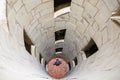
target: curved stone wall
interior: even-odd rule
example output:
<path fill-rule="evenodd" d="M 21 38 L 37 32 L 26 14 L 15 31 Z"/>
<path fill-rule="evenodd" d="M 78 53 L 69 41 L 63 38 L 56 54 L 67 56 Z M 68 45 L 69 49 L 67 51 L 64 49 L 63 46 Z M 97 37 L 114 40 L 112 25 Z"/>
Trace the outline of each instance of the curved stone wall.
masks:
<path fill-rule="evenodd" d="M 0 11 L 1 16 L 5 17 L 6 19 L 1 18 L 0 29 L 0 52 L 1 50 L 0 57 L 0 79 L 3 80 L 9 80 L 7 79 L 16 80 L 36 80 L 40 79 L 45 80 L 47 79 L 52 80 L 52 78 L 47 75 L 44 70 L 45 70 L 42 65 L 38 63 L 39 58 L 39 54 L 41 53 L 44 59 L 44 63 L 45 65 L 45 61 L 49 61 L 54 56 L 56 47 L 63 46 L 63 53 L 65 55 L 60 54 L 64 59 L 70 61 L 70 63 L 72 67 L 72 69 L 69 75 L 61 80 L 66 80 L 70 79 L 83 80 L 119 80 L 120 78 L 119 74 L 120 72 L 119 64 L 120 56 L 119 51 L 120 53 L 120 32 L 119 23 L 115 23 L 117 22 L 111 19 L 112 15 L 113 17 L 113 12 L 119 11 L 120 1 L 118 0 L 72 0 L 71 5 L 70 13 L 67 13 L 58 17 L 54 19 L 54 17 L 53 0 L 7 0 L 6 4 L 5 0 L 1 0 L 0 2 L 2 6 L 4 6 L 3 10 Z M 26 30 L 27 33 L 36 47 L 36 58 L 35 58 L 28 54 L 24 47 L 24 43 L 23 30 Z M 94 40 L 98 48 L 98 51 L 89 57 L 84 59 L 83 54 L 85 55 L 84 51 L 82 49 L 87 45 L 91 38 Z M 55 45 L 55 37 L 54 32 L 62 29 L 66 29 L 66 33 L 64 43 Z M 74 66 L 74 62 L 73 60 L 76 56 L 78 60 L 78 64 L 75 68 Z M 7 4 L 7 9 L 6 7 Z M 4 10 L 6 9 L 7 11 Z"/>

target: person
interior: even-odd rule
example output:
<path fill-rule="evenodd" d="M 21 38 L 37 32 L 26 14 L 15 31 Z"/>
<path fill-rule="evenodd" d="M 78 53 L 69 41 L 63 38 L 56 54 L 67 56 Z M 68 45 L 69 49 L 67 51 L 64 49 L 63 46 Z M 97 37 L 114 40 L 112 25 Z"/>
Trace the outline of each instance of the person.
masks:
<path fill-rule="evenodd" d="M 62 62 L 58 60 L 60 59 L 56 59 L 56 63 L 55 61 L 54 65 L 59 66 L 61 63 Z"/>

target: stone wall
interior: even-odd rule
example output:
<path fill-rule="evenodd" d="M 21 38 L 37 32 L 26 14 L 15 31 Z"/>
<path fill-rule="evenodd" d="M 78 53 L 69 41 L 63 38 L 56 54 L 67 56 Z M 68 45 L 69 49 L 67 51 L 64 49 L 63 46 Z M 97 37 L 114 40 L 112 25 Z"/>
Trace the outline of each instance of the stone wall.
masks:
<path fill-rule="evenodd" d="M 112 12 L 118 11 L 116 10 L 119 9 L 119 1 L 115 0 L 114 1 L 110 0 L 73 0 L 71 6 L 71 10 L 70 17 L 71 17 L 73 21 L 71 23 L 76 25 L 75 32 L 76 33 L 83 36 L 80 36 L 81 43 L 79 44 L 82 44 L 80 48 L 81 48 L 80 50 L 85 47 L 91 38 L 94 40 L 97 45 L 99 50 L 94 54 L 87 59 L 83 61 L 82 62 L 81 66 L 76 68 L 70 75 L 70 77 L 65 78 L 68 79 L 73 79 L 71 78 L 78 80 L 99 80 L 103 79 L 108 80 L 116 80 L 120 79 L 119 75 L 118 74 L 120 73 L 119 69 L 120 71 L 119 65 L 120 67 L 119 58 L 120 58 L 119 53 L 120 47 L 119 43 L 120 39 L 119 40 L 120 29 L 119 27 L 120 25 L 116 24 L 110 17 L 112 16 Z M 80 74 L 79 75 L 79 76 L 76 75 Z"/>
<path fill-rule="evenodd" d="M 8 18 L 12 17 L 10 20 L 12 21 L 7 21 L 6 10 L 5 12 L 6 8 L 6 2 L 5 0 L 1 0 L 0 3 L 2 5 L 0 11 L 0 17 L 1 15 L 0 22 L 0 80 L 10 80 L 8 79 L 15 80 L 34 80 L 32 79 L 36 80 L 38 79 L 45 80 L 49 78 L 51 78 L 45 73 L 44 69 L 39 63 L 36 59 L 29 55 L 27 51 L 25 49 L 23 43 L 24 45 L 23 40 L 23 35 L 22 31 L 21 26 L 19 26 L 18 22 L 15 21 L 16 19 L 14 17 L 16 17 L 16 15 L 12 15 L 12 11 L 8 16 L 10 17 Z M 15 1 L 16 0 L 11 0 L 11 2 Z M 14 25 L 14 20 L 15 22 L 15 24 Z M 13 25 L 12 23 L 13 21 Z M 14 14 L 14 11 L 13 12 Z"/>
<path fill-rule="evenodd" d="M 34 44 L 36 46 L 37 52 L 37 56 L 40 52 L 41 53 L 45 56 L 45 54 L 49 54 L 53 54 L 54 52 L 52 49 L 52 53 L 50 49 L 48 49 L 47 53 L 45 51 L 45 49 L 50 47 L 55 47 L 53 46 L 54 38 L 54 33 L 52 32 L 56 31 L 54 29 L 53 10 L 54 10 L 53 7 L 53 1 L 51 0 L 28 0 L 30 1 L 26 0 L 7 0 L 7 13 L 9 25 L 10 30 L 11 34 L 16 36 L 18 38 L 18 42 L 22 44 L 24 47 L 23 28 L 26 31 L 31 40 Z M 48 47 L 48 43 L 46 42 L 50 42 Z"/>
<path fill-rule="evenodd" d="M 6 5 L 5 1 L 0 5 L 4 6 L 3 11 L 1 10 L 2 15 L 4 19 L 0 19 L 0 53 L 0 76 L 0 80 L 9 80 L 7 79 L 16 80 L 34 80 L 43 79 L 41 80 L 51 79 L 45 72 L 43 67 L 38 63 L 38 61 L 28 54 L 24 47 L 23 29 L 25 29 L 27 33 L 37 48 L 37 59 L 39 58 L 39 54 L 40 52 L 47 61 L 51 55 L 54 55 L 54 49 L 59 46 L 63 46 L 63 52 L 67 54 L 71 62 L 76 55 L 80 64 L 75 68 L 73 70 L 66 78 L 60 80 L 115 80 L 119 80 L 120 78 L 119 73 L 120 75 L 120 61 L 119 63 L 120 57 L 120 29 L 119 27 L 120 25 L 115 23 L 110 17 L 112 16 L 112 12 L 119 11 L 120 1 L 118 0 L 72 0 L 71 5 L 71 12 L 60 16 L 55 19 L 53 18 L 54 14 L 53 4 L 53 0 L 8 0 Z M 82 59 L 81 52 L 83 48 L 87 45 L 91 38 L 94 40 L 97 45 L 99 50 L 96 53 L 89 57 L 85 60 Z M 56 47 L 54 38 L 55 38 L 54 33 L 56 31 L 60 30 L 62 29 L 67 29 L 66 33 L 65 40 L 64 44 L 58 44 Z M 7 18 L 6 20 L 6 14 L 5 9 L 7 9 Z M 7 5 L 7 7 L 7 8 L 4 7 Z"/>

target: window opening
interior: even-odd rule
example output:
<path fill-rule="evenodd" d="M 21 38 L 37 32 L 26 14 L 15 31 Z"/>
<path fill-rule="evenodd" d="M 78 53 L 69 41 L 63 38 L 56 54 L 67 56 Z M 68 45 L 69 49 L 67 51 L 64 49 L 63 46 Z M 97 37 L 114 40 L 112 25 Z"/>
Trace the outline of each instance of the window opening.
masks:
<path fill-rule="evenodd" d="M 74 58 L 75 66 L 78 64 L 77 57 Z"/>
<path fill-rule="evenodd" d="M 46 67 L 47 63 L 45 60 L 45 65 Z"/>
<path fill-rule="evenodd" d="M 62 52 L 63 48 L 58 48 L 54 50 L 57 52 Z"/>
<path fill-rule="evenodd" d="M 31 47 L 33 44 L 31 40 L 27 34 L 25 30 L 24 31 L 24 42 L 26 50 L 31 54 Z"/>
<path fill-rule="evenodd" d="M 41 64 L 42 58 L 43 58 L 41 54 L 39 54 L 39 60 Z"/>
<path fill-rule="evenodd" d="M 114 22 L 119 26 L 120 26 L 120 10 L 119 10 L 115 12 L 112 12 L 112 14 L 111 18 L 113 21 Z"/>
<path fill-rule="evenodd" d="M 71 70 L 71 67 L 70 62 L 68 62 L 69 70 Z"/>
<path fill-rule="evenodd" d="M 71 5 L 71 0 L 54 0 L 54 11 L 56 11 L 69 6 Z"/>
<path fill-rule="evenodd" d="M 87 58 L 88 57 L 92 55 L 99 50 L 98 49 L 98 48 L 96 44 L 92 38 L 87 45 L 83 50 L 85 53 Z"/>
<path fill-rule="evenodd" d="M 61 29 L 63 30 L 56 31 L 55 34 L 55 41 L 64 39 L 65 37 L 66 29 Z"/>

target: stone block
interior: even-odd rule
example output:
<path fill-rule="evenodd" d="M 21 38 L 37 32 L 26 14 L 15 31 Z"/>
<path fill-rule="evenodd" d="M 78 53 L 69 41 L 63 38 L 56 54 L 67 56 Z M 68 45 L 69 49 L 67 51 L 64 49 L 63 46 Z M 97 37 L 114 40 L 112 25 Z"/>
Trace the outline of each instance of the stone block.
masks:
<path fill-rule="evenodd" d="M 7 4 L 10 6 L 13 6 L 16 2 L 18 0 L 7 0 Z"/>
<path fill-rule="evenodd" d="M 51 0 L 42 0 L 42 2 L 46 2 Z"/>
<path fill-rule="evenodd" d="M 42 24 L 43 28 L 45 26 L 48 21 L 49 24 L 49 21 L 53 20 L 53 13 L 43 16 L 41 16 L 40 20 L 39 18 L 39 23 Z"/>
<path fill-rule="evenodd" d="M 41 17 L 40 13 L 36 13 L 33 17 L 34 17 L 34 20 L 36 20 L 40 18 L 41 18 Z"/>
<path fill-rule="evenodd" d="M 76 29 L 76 25 L 72 24 L 71 22 L 67 22 L 66 25 L 66 29 L 71 30 L 75 30 Z"/>
<path fill-rule="evenodd" d="M 80 39 L 79 42 L 83 37 L 84 35 L 79 32 L 76 30 L 75 32 L 79 38 Z"/>
<path fill-rule="evenodd" d="M 97 22 L 98 26 L 101 26 L 99 27 L 101 31 L 104 27 L 105 27 L 106 23 L 109 19 L 110 17 L 110 13 L 108 11 L 108 13 L 105 11 L 104 10 L 102 14 L 102 12 L 98 12 L 96 16 L 95 17 L 95 21 Z"/>
<path fill-rule="evenodd" d="M 85 1 L 84 4 L 85 9 L 84 7 L 84 9 L 86 13 L 90 15 L 92 17 L 94 17 L 98 10 L 98 9 L 89 3 L 90 2 Z"/>
<path fill-rule="evenodd" d="M 93 29 L 96 33 L 99 29 L 99 27 L 97 23 L 95 22 L 94 21 L 92 28 L 93 26 Z"/>
<path fill-rule="evenodd" d="M 95 19 L 97 23 L 100 27 L 100 30 L 104 28 L 105 26 L 105 24 L 109 19 L 111 15 L 111 13 L 106 6 L 102 0 L 100 0 L 97 5 L 97 7 L 99 10 L 100 11 L 96 14 Z"/>
<path fill-rule="evenodd" d="M 22 1 L 20 0 L 18 0 L 14 5 L 14 7 L 16 11 L 17 12 L 23 5 Z"/>
<path fill-rule="evenodd" d="M 77 25 L 76 29 L 79 33 L 83 34 L 85 31 L 87 27 L 85 26 L 79 21 L 80 22 L 77 22 L 76 26 Z"/>
<path fill-rule="evenodd" d="M 86 19 L 83 18 L 81 21 L 81 22 L 85 28 L 87 28 L 89 24 Z"/>
<path fill-rule="evenodd" d="M 40 35 L 41 35 L 40 28 L 41 27 L 37 27 L 30 33 L 31 39 L 32 37 L 33 42 L 37 43 L 37 40 Z"/>
<path fill-rule="evenodd" d="M 102 39 L 103 43 L 104 45 L 109 39 L 108 35 L 108 31 L 107 28 L 104 28 L 102 32 L 103 41 Z"/>
<path fill-rule="evenodd" d="M 70 16 L 70 22 L 74 24 L 76 24 L 77 21 L 74 17 Z"/>
<path fill-rule="evenodd" d="M 89 1 L 93 6 L 97 6 L 96 5 L 99 0 L 89 0 Z"/>
<path fill-rule="evenodd" d="M 69 13 L 64 13 L 66 14 L 63 14 L 56 18 L 56 19 L 69 21 L 70 18 Z"/>
<path fill-rule="evenodd" d="M 85 0 L 72 0 L 73 3 L 77 4 L 82 6 L 82 5 L 84 1 Z"/>
<path fill-rule="evenodd" d="M 55 31 L 63 29 L 66 29 L 66 21 L 62 20 L 64 21 L 56 21 L 55 24 Z"/>
<path fill-rule="evenodd" d="M 12 9 L 8 14 L 9 27 L 11 29 L 14 25 L 15 27 L 15 17 L 16 13 L 15 10 Z"/>
<path fill-rule="evenodd" d="M 35 10 L 34 9 L 32 10 L 31 11 L 32 16 L 35 16 Z"/>
<path fill-rule="evenodd" d="M 88 13 L 84 12 L 83 15 L 83 16 L 87 22 L 91 25 L 92 25 L 95 20 L 94 21 L 94 17 L 93 17 Z"/>
<path fill-rule="evenodd" d="M 57 48 L 64 47 L 64 43 L 57 43 L 59 44 L 55 44 L 55 48 Z"/>
<path fill-rule="evenodd" d="M 31 10 L 39 5 L 40 5 L 41 1 L 42 0 L 23 0 L 23 4 L 24 3 L 26 8 L 28 12 L 31 11 Z"/>
<path fill-rule="evenodd" d="M 95 33 L 95 31 L 92 26 L 89 25 L 87 29 L 86 28 L 86 33 L 89 34 L 90 37 L 93 37 Z"/>
<path fill-rule="evenodd" d="M 71 13 L 72 17 L 76 18 L 77 20 L 81 20 L 82 18 L 82 14 L 84 9 L 82 9 L 84 8 L 80 6 L 73 3 L 71 5 Z"/>
<path fill-rule="evenodd" d="M 117 39 L 120 32 L 120 27 L 113 22 L 114 21 L 109 20 L 107 23 L 108 33 L 109 39 L 112 41 L 116 39 L 116 37 Z"/>
<path fill-rule="evenodd" d="M 44 43 L 47 39 L 47 34 L 45 33 L 43 34 L 42 34 L 40 38 L 42 43 Z"/>
<path fill-rule="evenodd" d="M 120 35 L 119 33 L 119 38 L 112 43 L 115 45 L 114 49 L 116 49 L 120 48 Z"/>
<path fill-rule="evenodd" d="M 86 31 L 84 34 L 84 36 L 83 34 L 81 38 L 83 38 L 85 36 L 87 39 L 87 41 L 91 41 L 90 40 L 92 36 L 89 34 L 91 33 Z"/>
<path fill-rule="evenodd" d="M 7 32 L 9 32 L 9 27 L 7 23 L 7 20 L 0 20 L 0 27 L 5 28 L 3 29 Z"/>
<path fill-rule="evenodd" d="M 113 11 L 116 9 L 114 8 L 118 8 L 119 4 L 117 0 L 112 1 L 114 0 L 104 0 L 105 3 L 110 10 Z"/>
<path fill-rule="evenodd" d="M 47 29 L 43 27 L 41 27 L 40 31 L 41 29 L 41 34 L 46 34 L 48 30 L 49 29 Z"/>
<path fill-rule="evenodd" d="M 42 43 L 41 42 L 41 38 L 42 34 L 38 34 L 38 35 L 35 40 L 35 44 L 36 46 L 40 46 Z M 40 31 L 40 33 L 41 33 L 41 32 Z"/>
<path fill-rule="evenodd" d="M 35 28 L 36 28 L 39 23 L 39 21 L 37 19 L 33 24 L 32 22 L 30 29 L 29 27 L 29 31 L 31 31 Z"/>
<path fill-rule="evenodd" d="M 23 32 L 23 28 L 18 24 L 17 23 L 15 27 L 16 27 L 14 34 L 16 35 L 18 43 L 21 45 L 24 45 L 24 41 Z M 19 36 L 19 37 L 18 38 L 18 36 Z"/>
<path fill-rule="evenodd" d="M 28 23 L 29 25 L 32 19 L 32 16 L 26 12 L 25 8 L 23 6 L 19 11 L 16 16 L 17 21 L 19 22 L 21 26 L 26 27 L 28 26 Z"/>
<path fill-rule="evenodd" d="M 105 27 L 106 23 L 104 15 L 99 12 L 99 14 L 98 12 L 96 16 L 95 17 L 95 21 L 99 27 L 100 31 L 101 30 Z M 107 17 L 107 19 L 108 19 L 108 18 Z"/>
<path fill-rule="evenodd" d="M 48 28 L 47 35 L 48 38 L 54 37 L 55 28 L 54 30 L 54 28 L 50 28 L 49 30 Z"/>
<path fill-rule="evenodd" d="M 86 37 L 84 36 L 82 40 L 82 46 L 85 47 L 88 43 L 88 41 Z"/>
<path fill-rule="evenodd" d="M 54 12 L 54 9 L 51 7 L 40 11 L 41 16 L 46 16 L 44 15 L 50 14 Z"/>
<path fill-rule="evenodd" d="M 102 33 L 99 31 L 97 32 L 96 32 L 93 38 L 95 42 L 99 49 L 102 45 L 103 40 L 102 42 L 103 39 L 102 38 Z"/>
<path fill-rule="evenodd" d="M 47 23 L 46 21 L 46 25 L 45 23 L 43 27 L 46 28 L 50 28 L 55 26 L 55 23 L 53 19 L 49 20 Z"/>
<path fill-rule="evenodd" d="M 49 8 L 53 8 L 53 1 L 52 0 L 47 2 L 46 2 L 39 5 L 33 10 L 35 10 L 35 14 L 40 12 L 45 9 Z"/>

